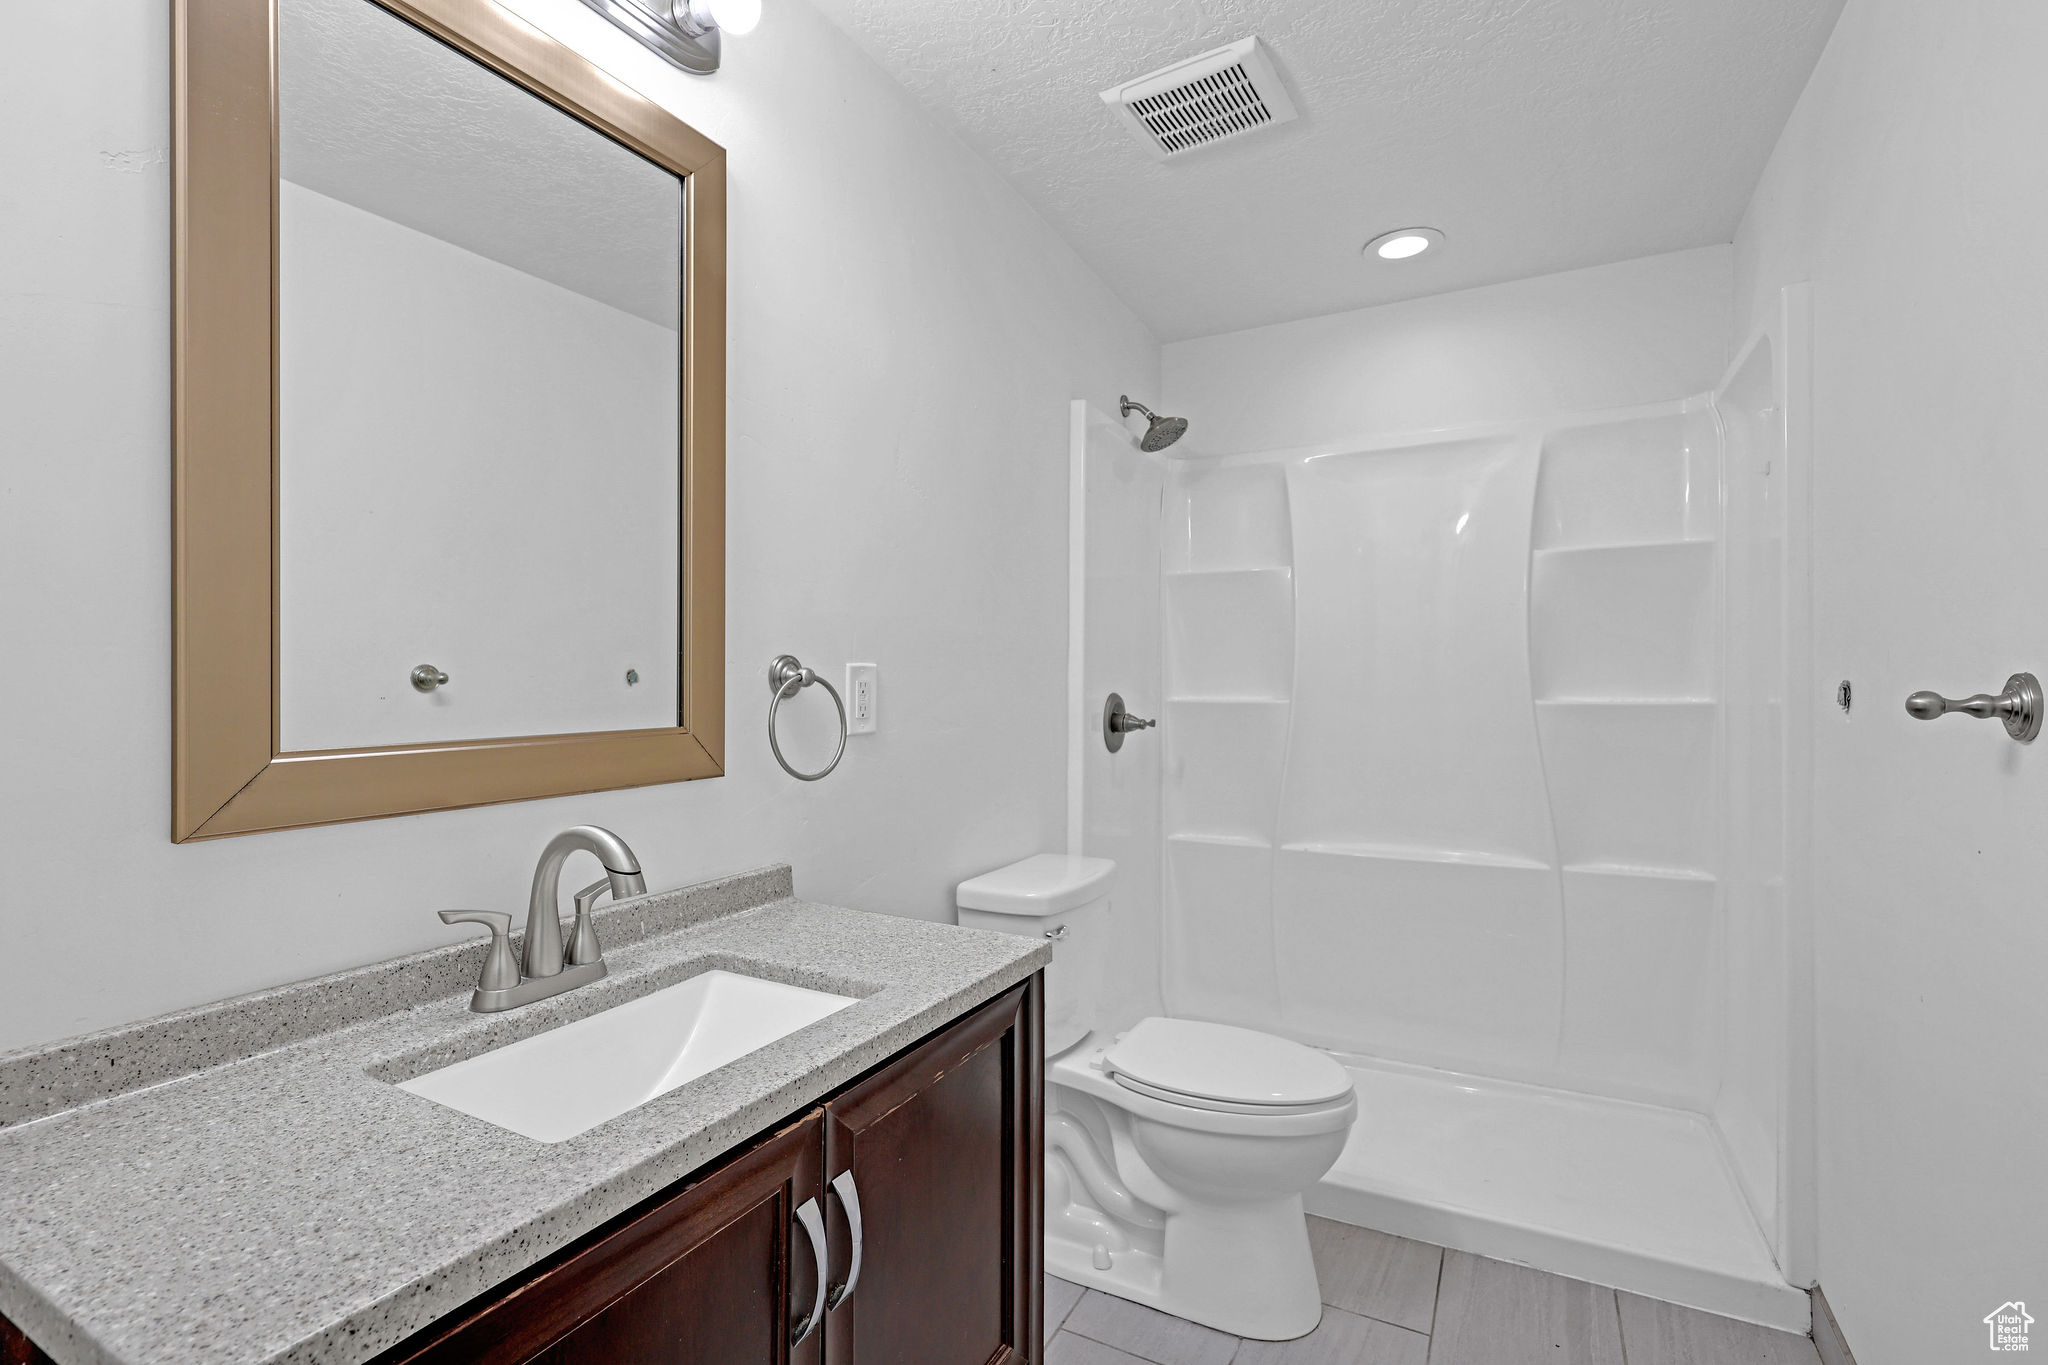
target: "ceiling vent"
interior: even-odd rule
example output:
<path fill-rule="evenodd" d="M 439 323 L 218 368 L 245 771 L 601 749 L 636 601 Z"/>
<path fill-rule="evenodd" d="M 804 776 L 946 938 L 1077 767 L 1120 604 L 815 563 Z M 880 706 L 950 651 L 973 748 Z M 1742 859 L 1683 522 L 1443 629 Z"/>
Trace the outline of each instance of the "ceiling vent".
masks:
<path fill-rule="evenodd" d="M 1202 147 L 1294 120 L 1299 115 L 1279 79 L 1272 58 L 1255 35 L 1174 64 L 1102 93 L 1104 102 L 1117 110 L 1127 127 L 1161 159 L 1169 159 Z"/>

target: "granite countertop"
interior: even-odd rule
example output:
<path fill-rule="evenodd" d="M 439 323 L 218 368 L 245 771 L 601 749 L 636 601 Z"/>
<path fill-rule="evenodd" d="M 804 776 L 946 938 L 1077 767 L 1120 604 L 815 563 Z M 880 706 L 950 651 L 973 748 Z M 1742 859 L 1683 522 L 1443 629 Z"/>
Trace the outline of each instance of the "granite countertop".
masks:
<path fill-rule="evenodd" d="M 483 939 L 0 1058 L 0 1310 L 62 1365 L 364 1361 L 831 1091 L 1040 968 L 1050 956 L 1043 942 L 794 900 L 786 866 L 632 900 L 597 912 L 611 976 L 593 985 L 503 1015 L 468 1012 Z M 858 1003 L 568 1141 L 544 1145 L 398 1089 L 394 1083 L 718 967 L 858 997 Z"/>

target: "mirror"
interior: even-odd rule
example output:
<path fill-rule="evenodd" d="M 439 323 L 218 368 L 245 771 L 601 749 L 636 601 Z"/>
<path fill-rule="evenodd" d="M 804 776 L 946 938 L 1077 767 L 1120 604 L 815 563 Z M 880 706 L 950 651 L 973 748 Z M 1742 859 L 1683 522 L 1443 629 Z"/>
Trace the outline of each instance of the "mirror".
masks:
<path fill-rule="evenodd" d="M 279 715 L 284 750 L 322 750 L 461 739 L 660 727 L 677 724 L 683 180 L 368 0 L 278 0 Z M 409 680 L 422 664 L 451 679 L 422 691 Z"/>
<path fill-rule="evenodd" d="M 717 774 L 722 756 L 723 159 L 718 147 L 486 0 L 187 0 L 178 17 L 177 508 L 174 837 L 183 839 Z"/>

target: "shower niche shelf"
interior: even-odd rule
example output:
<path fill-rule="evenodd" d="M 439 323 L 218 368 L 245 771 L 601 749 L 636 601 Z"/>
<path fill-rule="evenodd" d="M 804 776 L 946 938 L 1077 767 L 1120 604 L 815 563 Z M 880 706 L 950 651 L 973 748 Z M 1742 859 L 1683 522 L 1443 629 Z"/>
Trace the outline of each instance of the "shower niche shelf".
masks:
<path fill-rule="evenodd" d="M 1581 556 L 1612 556 L 1623 557 L 1654 552 L 1666 552 L 1687 547 L 1700 547 L 1709 554 L 1718 541 L 1705 535 L 1679 538 L 1662 538 L 1534 547 L 1531 554 L 1539 560 L 1567 560 Z"/>
<path fill-rule="evenodd" d="M 1170 580 L 1193 579 L 1216 579 L 1270 575 L 1277 575 L 1287 578 L 1292 577 L 1292 565 L 1279 563 L 1183 568 L 1165 571 L 1162 576 Z"/>
<path fill-rule="evenodd" d="M 1562 871 L 1568 874 L 1588 876 L 1713 884 L 1719 879 L 1712 873 L 1699 868 L 1594 862 L 1565 864 Z"/>
<path fill-rule="evenodd" d="M 1166 840 L 1171 844 L 1189 844 L 1201 846 L 1269 850 L 1273 847 L 1271 841 L 1257 836 L 1193 831 L 1183 831 L 1169 834 Z"/>
<path fill-rule="evenodd" d="M 1290 566 L 1293 562 L 1290 509 L 1283 471 L 1276 463 L 1216 464 L 1177 461 L 1165 494 L 1164 564 L 1168 570 L 1221 571 Z"/>
<path fill-rule="evenodd" d="M 1610 544 L 1555 544 L 1530 551 L 1530 557 L 1542 565 L 1597 565 L 1601 560 L 1619 565 L 1656 559 L 1689 559 L 1711 568 L 1715 549 L 1721 543 L 1708 536 L 1689 536 L 1680 540 L 1615 540 Z"/>
<path fill-rule="evenodd" d="M 1539 548 L 1599 545 L 1640 540 L 1686 540 L 1713 533 L 1719 520 L 1718 434 L 1704 405 L 1696 400 L 1655 413 L 1561 428 L 1549 432 L 1543 440 L 1532 537 Z"/>
<path fill-rule="evenodd" d="M 1280 846 L 1282 851 L 1364 860 L 1536 871 L 1548 871 L 1553 866 L 1549 862 L 1512 853 L 1414 846 L 1316 841 L 1288 841 Z"/>

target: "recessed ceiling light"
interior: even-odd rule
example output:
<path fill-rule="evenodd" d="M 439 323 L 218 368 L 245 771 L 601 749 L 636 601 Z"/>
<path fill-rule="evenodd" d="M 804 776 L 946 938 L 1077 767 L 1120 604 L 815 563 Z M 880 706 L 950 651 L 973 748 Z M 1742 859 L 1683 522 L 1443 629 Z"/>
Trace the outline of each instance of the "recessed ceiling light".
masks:
<path fill-rule="evenodd" d="M 1364 253 L 1386 260 L 1400 260 L 1419 256 L 1443 242 L 1443 234 L 1437 229 L 1425 227 L 1408 227 L 1383 234 L 1367 242 Z"/>

